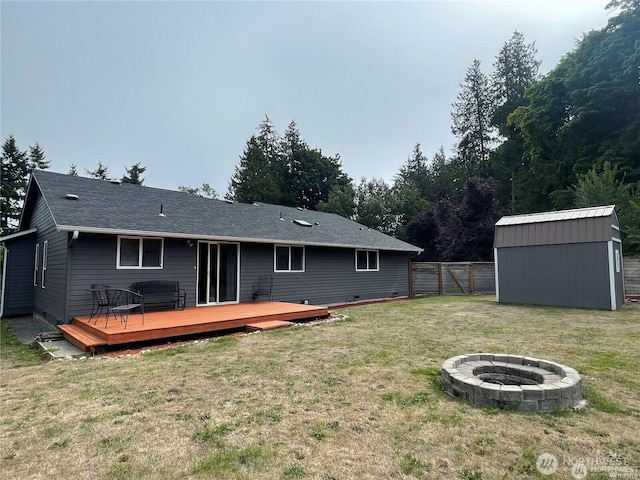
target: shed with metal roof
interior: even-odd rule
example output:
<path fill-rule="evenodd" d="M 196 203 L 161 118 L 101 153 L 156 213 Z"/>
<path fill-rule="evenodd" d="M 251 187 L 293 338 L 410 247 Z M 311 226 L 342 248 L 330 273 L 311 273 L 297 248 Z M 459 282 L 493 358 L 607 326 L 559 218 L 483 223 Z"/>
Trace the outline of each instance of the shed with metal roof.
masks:
<path fill-rule="evenodd" d="M 624 289 L 622 255 L 619 222 L 613 205 L 502 217 L 495 225 L 494 248 L 496 288 L 497 302 L 563 306 L 615 310 L 624 304 Z"/>

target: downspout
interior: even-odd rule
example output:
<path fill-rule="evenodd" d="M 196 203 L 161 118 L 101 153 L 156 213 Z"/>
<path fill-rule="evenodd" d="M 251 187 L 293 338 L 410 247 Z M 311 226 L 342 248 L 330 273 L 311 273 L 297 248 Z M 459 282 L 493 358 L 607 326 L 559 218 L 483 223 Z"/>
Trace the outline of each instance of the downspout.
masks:
<path fill-rule="evenodd" d="M 4 244 L 0 244 L 0 248 L 3 252 L 2 272 L 2 276 L 0 302 L 0 318 L 4 317 L 3 316 L 5 292 L 6 290 L 6 268 L 8 256 L 9 251 Z"/>
<path fill-rule="evenodd" d="M 71 266 L 72 246 L 75 240 L 77 240 L 79 236 L 79 231 L 75 230 L 72 234 L 70 240 L 69 238 L 68 247 L 66 253 L 66 271 L 65 294 L 65 301 L 63 322 L 66 323 L 70 320 L 70 294 L 69 296 L 71 281 Z"/>

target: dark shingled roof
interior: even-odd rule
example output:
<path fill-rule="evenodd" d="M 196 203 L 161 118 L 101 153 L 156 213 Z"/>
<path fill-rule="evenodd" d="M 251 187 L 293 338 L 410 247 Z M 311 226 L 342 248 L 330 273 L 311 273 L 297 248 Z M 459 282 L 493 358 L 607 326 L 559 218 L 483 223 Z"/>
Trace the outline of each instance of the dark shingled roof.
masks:
<path fill-rule="evenodd" d="M 114 183 L 107 181 L 37 170 L 32 175 L 24 214 L 28 214 L 29 202 L 33 201 L 35 186 L 40 190 L 59 230 L 114 234 L 145 235 L 213 240 L 295 244 L 417 252 L 419 248 L 335 214 L 268 204 L 244 204 L 197 197 L 181 192 L 124 183 Z M 293 220 L 301 220 L 310 223 L 311 227 L 297 224 Z"/>

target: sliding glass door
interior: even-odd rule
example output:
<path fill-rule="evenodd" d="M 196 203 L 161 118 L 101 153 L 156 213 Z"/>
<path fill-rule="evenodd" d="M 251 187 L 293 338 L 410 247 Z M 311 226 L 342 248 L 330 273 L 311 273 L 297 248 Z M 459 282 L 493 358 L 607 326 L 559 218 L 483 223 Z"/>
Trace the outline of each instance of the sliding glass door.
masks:
<path fill-rule="evenodd" d="M 198 305 L 205 305 L 238 302 L 239 278 L 239 244 L 223 243 L 199 242 L 198 247 L 198 261 L 197 265 L 198 287 Z"/>

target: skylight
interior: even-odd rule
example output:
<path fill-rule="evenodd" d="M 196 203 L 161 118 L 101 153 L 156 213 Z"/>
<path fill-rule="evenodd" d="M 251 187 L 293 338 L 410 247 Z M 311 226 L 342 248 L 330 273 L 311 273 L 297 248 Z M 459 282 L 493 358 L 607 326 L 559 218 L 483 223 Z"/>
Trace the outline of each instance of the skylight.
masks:
<path fill-rule="evenodd" d="M 310 227 L 312 227 L 312 224 L 304 220 L 296 219 L 294 219 L 293 222 L 301 226 Z"/>

